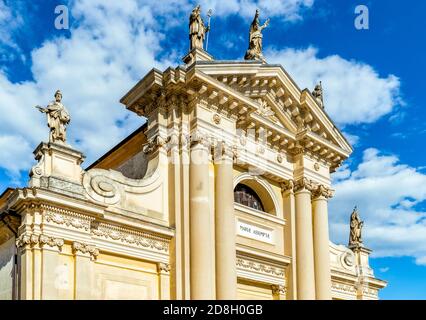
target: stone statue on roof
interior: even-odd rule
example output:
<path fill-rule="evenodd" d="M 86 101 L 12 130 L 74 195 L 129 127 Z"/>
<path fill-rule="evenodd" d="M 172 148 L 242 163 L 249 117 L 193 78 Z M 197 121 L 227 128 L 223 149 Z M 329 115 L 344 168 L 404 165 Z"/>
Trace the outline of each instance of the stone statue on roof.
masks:
<path fill-rule="evenodd" d="M 66 125 L 68 125 L 70 121 L 70 114 L 62 103 L 62 94 L 60 90 L 57 90 L 54 95 L 55 99 L 54 101 L 50 102 L 46 108 L 39 106 L 35 106 L 39 111 L 47 114 L 47 118 L 48 126 L 50 129 L 49 142 L 54 143 L 59 143 L 66 144 Z"/>
<path fill-rule="evenodd" d="M 245 55 L 244 60 L 258 60 L 265 61 L 262 53 L 262 30 L 268 26 L 270 21 L 268 18 L 263 25 L 260 25 L 259 14 L 259 10 L 257 9 L 252 23 L 250 27 L 249 38 L 249 47 Z"/>
<path fill-rule="evenodd" d="M 189 32 L 190 46 L 190 50 L 197 48 L 199 49 L 203 49 L 203 45 L 206 34 L 209 30 L 208 26 L 206 27 L 201 16 L 201 6 L 197 5 L 192 11 L 189 18 Z"/>
<path fill-rule="evenodd" d="M 357 208 L 358 207 L 355 207 L 351 215 L 350 220 L 350 230 L 349 243 L 349 247 L 358 247 L 362 246 L 362 228 L 364 223 L 360 218 Z"/>

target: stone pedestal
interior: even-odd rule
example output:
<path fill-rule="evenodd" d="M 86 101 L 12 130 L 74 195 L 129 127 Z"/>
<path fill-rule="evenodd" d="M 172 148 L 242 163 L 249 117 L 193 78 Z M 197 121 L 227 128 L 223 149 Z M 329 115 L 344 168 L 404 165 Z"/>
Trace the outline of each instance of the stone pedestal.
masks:
<path fill-rule="evenodd" d="M 31 170 L 29 176 L 30 176 L 29 187 L 42 187 L 52 189 L 59 192 L 64 192 L 72 194 L 81 194 L 82 192 L 81 180 L 83 172 L 81 165 L 85 158 L 83 154 L 67 145 L 52 143 L 47 143 L 43 142 L 38 145 L 34 152 L 35 158 L 38 162 Z"/>
<path fill-rule="evenodd" d="M 185 64 L 189 65 L 197 61 L 209 61 L 213 60 L 213 57 L 208 53 L 204 50 L 198 48 L 194 48 L 196 49 L 192 49 L 186 56 L 185 55 L 182 59 Z"/>

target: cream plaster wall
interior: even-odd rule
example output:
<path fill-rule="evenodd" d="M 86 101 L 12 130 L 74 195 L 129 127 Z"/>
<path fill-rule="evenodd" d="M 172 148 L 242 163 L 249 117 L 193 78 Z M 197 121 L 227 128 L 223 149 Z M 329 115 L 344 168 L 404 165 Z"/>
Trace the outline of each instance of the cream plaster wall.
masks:
<path fill-rule="evenodd" d="M 0 245 L 0 300 L 11 300 L 13 292 L 13 279 L 14 265 L 15 243 L 15 238 L 12 238 Z"/>

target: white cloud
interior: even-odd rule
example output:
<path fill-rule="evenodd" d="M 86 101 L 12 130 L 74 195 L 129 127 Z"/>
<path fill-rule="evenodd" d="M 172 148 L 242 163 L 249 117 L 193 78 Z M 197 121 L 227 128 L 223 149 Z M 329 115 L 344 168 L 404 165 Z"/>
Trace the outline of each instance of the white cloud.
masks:
<path fill-rule="evenodd" d="M 18 45 L 14 42 L 13 38 L 14 32 L 18 29 L 23 26 L 23 20 L 22 16 L 18 13 L 19 11 L 14 8 L 7 6 L 5 0 L 0 0 L 0 62 L 7 61 L 14 59 L 18 56 L 21 56 L 21 51 Z"/>
<path fill-rule="evenodd" d="M 393 74 L 383 78 L 369 65 L 352 60 L 347 60 L 337 55 L 333 55 L 322 58 L 318 57 L 318 50 L 312 47 L 300 50 L 290 49 L 277 50 L 273 49 L 268 49 L 265 55 L 269 63 L 281 63 L 302 89 L 306 87 L 312 89 L 320 80 L 323 82 L 325 106 L 332 119 L 341 125 L 349 124 L 370 123 L 389 113 L 402 102 L 400 95 L 400 80 Z"/>
<path fill-rule="evenodd" d="M 426 213 L 420 209 L 416 209 L 415 205 L 426 201 L 426 176 L 417 169 L 400 163 L 398 157 L 394 155 L 383 155 L 376 149 L 371 148 L 364 151 L 362 162 L 352 172 L 345 165 L 334 175 L 336 195 L 330 202 L 330 223 L 332 239 L 339 242 L 347 243 L 349 229 L 348 224 L 349 217 L 354 205 L 358 205 L 361 218 L 365 220 L 365 227 L 363 231 L 364 242 L 366 246 L 372 248 L 376 256 L 414 256 L 418 264 L 426 264 Z"/>

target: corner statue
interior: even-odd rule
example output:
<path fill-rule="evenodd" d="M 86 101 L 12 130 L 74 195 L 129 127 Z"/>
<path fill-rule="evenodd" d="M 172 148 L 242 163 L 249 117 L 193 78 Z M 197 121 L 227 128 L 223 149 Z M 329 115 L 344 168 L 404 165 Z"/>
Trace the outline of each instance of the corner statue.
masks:
<path fill-rule="evenodd" d="M 259 16 L 259 11 L 257 8 L 254 19 L 250 27 L 249 40 L 249 47 L 247 51 L 244 58 L 246 60 L 260 60 L 265 61 L 262 53 L 262 30 L 268 26 L 270 21 L 268 18 L 262 26 L 260 25 Z"/>
<path fill-rule="evenodd" d="M 70 116 L 64 105 L 61 102 L 62 98 L 62 94 L 58 89 L 55 93 L 55 100 L 49 103 L 45 109 L 40 106 L 35 106 L 39 111 L 47 114 L 48 126 L 50 129 L 49 142 L 54 143 L 66 143 L 66 126 L 70 121 Z"/>
<path fill-rule="evenodd" d="M 189 20 L 189 32 L 190 46 L 190 50 L 197 48 L 199 49 L 203 49 L 203 45 L 205 37 L 207 32 L 209 32 L 209 27 L 204 25 L 201 15 L 201 8 L 198 4 L 192 11 Z"/>
<path fill-rule="evenodd" d="M 355 207 L 351 215 L 350 220 L 350 230 L 349 243 L 349 247 L 358 247 L 362 246 L 362 235 L 361 233 L 364 222 L 360 219 L 358 212 L 357 207 Z"/>

